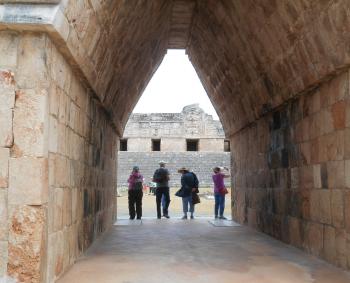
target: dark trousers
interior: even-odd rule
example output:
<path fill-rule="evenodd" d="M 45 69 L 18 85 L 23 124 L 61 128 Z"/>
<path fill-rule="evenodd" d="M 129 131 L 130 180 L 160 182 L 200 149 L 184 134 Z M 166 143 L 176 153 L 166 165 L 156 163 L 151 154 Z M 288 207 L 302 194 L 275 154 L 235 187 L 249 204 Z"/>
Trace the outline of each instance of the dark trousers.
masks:
<path fill-rule="evenodd" d="M 169 187 L 157 187 L 156 191 L 156 195 L 157 213 L 157 217 L 160 218 L 161 218 L 161 204 L 162 196 L 164 195 L 165 200 L 165 204 L 163 208 L 163 213 L 164 215 L 168 215 L 168 209 L 170 202 Z"/>
<path fill-rule="evenodd" d="M 142 200 L 143 194 L 142 190 L 129 190 L 128 193 L 128 197 L 129 211 L 130 219 L 134 219 L 136 214 L 138 219 L 141 219 L 142 215 Z M 136 210 L 135 208 L 136 205 Z"/>

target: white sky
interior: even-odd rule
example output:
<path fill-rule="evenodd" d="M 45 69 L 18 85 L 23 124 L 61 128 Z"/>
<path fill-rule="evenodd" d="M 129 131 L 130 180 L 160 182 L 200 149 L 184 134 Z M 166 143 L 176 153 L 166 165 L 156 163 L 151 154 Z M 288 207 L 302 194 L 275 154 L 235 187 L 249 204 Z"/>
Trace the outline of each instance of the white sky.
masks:
<path fill-rule="evenodd" d="M 133 113 L 179 113 L 184 106 L 195 103 L 199 103 L 199 106 L 207 113 L 213 115 L 213 118 L 217 120 L 219 119 L 214 108 L 195 71 L 184 50 L 168 50 L 161 64 L 149 83 L 133 111 Z"/>

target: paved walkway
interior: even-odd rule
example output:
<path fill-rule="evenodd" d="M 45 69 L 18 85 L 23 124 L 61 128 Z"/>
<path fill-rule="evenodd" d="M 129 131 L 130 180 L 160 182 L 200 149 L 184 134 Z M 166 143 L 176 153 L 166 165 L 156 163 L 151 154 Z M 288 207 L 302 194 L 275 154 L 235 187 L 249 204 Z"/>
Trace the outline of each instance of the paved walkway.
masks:
<path fill-rule="evenodd" d="M 176 219 L 165 220 L 145 219 L 140 226 L 135 222 L 131 226 L 121 220 L 120 226 L 115 226 L 92 246 L 89 250 L 69 271 L 59 282 L 99 283 L 194 283 L 198 282 L 205 283 L 217 282 L 222 283 L 312 283 L 350 283 L 350 273 L 334 267 L 295 248 L 288 246 L 265 235 L 242 226 L 224 227 L 216 227 L 204 219 L 199 219 L 183 221 Z"/>

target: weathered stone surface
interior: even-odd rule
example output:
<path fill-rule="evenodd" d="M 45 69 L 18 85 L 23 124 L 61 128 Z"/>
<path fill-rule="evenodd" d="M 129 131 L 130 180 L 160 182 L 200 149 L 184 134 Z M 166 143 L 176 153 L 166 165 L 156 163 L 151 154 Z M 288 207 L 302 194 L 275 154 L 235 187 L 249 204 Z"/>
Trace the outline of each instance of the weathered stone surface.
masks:
<path fill-rule="evenodd" d="M 7 109 L 9 110 L 0 110 L 0 125 L 1 123 L 0 132 L 0 146 L 5 147 L 11 147 L 13 143 L 13 134 L 12 130 L 13 124 L 13 114 L 12 109 Z"/>
<path fill-rule="evenodd" d="M 8 242 L 6 241 L 1 241 L 0 239 L 0 278 L 3 276 L 5 276 L 7 272 L 8 252 Z"/>
<path fill-rule="evenodd" d="M 10 215 L 10 234 L 8 250 L 8 274 L 12 277 L 16 278 L 19 282 L 41 282 L 42 274 L 41 264 L 44 259 L 43 255 L 46 248 L 45 241 L 45 233 L 46 213 L 44 207 L 40 206 L 16 206 L 12 208 Z"/>
<path fill-rule="evenodd" d="M 25 157 L 21 158 L 10 158 L 10 186 L 8 191 L 8 195 L 9 203 L 13 204 L 40 205 L 47 203 L 48 199 L 48 163 L 47 159 L 43 158 L 38 158 Z"/>
<path fill-rule="evenodd" d="M 19 88 L 25 90 L 37 88 L 41 89 L 49 87 L 49 83 L 45 59 L 46 57 L 45 53 L 46 39 L 47 38 L 45 34 L 38 34 L 24 33 L 20 38 L 19 42 L 18 51 L 18 66 L 16 76 L 16 82 Z"/>
<path fill-rule="evenodd" d="M 0 241 L 6 241 L 8 238 L 8 219 L 7 200 L 7 190 L 0 190 Z"/>
<path fill-rule="evenodd" d="M 0 59 L 0 66 L 3 67 L 11 68 L 16 67 L 17 63 L 17 58 L 18 38 L 18 34 L 15 32 L 2 32 L 2 34 L 0 38 L 0 54 L 3 54 L 2 55 Z"/>
<path fill-rule="evenodd" d="M 8 148 L 1 148 L 0 146 L 0 188 L 7 188 L 8 186 L 9 167 L 9 156 L 10 156 Z"/>
<path fill-rule="evenodd" d="M 18 90 L 16 94 L 16 107 L 14 113 L 14 131 L 15 145 L 17 149 L 17 157 L 26 156 L 44 157 L 47 156 L 47 151 L 48 147 L 47 142 L 48 131 L 47 129 L 48 125 L 47 104 L 47 91 L 43 89 L 41 90 L 26 90 Z"/>

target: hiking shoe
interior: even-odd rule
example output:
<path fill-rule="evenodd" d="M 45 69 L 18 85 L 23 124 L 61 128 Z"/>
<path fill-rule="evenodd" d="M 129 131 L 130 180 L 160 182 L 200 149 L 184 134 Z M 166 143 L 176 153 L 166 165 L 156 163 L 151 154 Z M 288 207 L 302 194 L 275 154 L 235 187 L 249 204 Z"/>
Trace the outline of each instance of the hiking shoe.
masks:
<path fill-rule="evenodd" d="M 190 219 L 194 219 L 194 216 L 192 215 L 191 214 Z"/>
<path fill-rule="evenodd" d="M 171 217 L 168 215 L 164 215 L 162 216 L 168 219 Z"/>
<path fill-rule="evenodd" d="M 218 219 L 219 218 L 218 215 L 215 215 L 215 219 Z"/>
<path fill-rule="evenodd" d="M 185 220 L 187 219 L 187 216 L 184 216 L 180 219 Z"/>
<path fill-rule="evenodd" d="M 223 220 L 227 220 L 227 218 L 223 216 L 220 216 L 219 219 Z"/>

